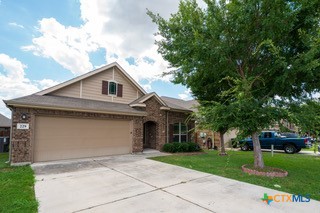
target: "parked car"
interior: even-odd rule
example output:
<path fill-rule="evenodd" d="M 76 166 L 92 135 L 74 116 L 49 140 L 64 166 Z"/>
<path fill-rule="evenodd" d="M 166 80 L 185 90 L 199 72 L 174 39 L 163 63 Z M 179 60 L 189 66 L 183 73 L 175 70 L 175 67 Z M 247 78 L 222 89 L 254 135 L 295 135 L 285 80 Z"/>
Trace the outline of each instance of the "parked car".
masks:
<path fill-rule="evenodd" d="M 286 153 L 291 154 L 295 153 L 300 152 L 302 148 L 306 148 L 306 143 L 307 145 L 308 141 L 306 138 L 288 138 L 275 131 L 264 131 L 259 135 L 259 139 L 260 143 L 262 149 L 271 149 L 271 145 L 274 145 L 274 149 L 279 150 L 284 150 Z M 241 140 L 240 143 L 241 150 L 246 151 L 252 149 L 253 149 L 253 143 L 251 138 L 246 138 L 248 139 Z"/>
<path fill-rule="evenodd" d="M 286 133 L 281 133 L 281 135 L 286 137 L 287 138 L 306 138 L 307 140 L 306 146 L 307 148 L 311 148 L 312 147 L 313 139 L 310 137 L 300 137 L 298 134 L 290 132 L 284 132 Z"/>
<path fill-rule="evenodd" d="M 289 138 L 299 138 L 300 136 L 298 134 L 290 132 L 283 132 L 285 133 L 281 133 L 281 135 L 286 137 Z"/>

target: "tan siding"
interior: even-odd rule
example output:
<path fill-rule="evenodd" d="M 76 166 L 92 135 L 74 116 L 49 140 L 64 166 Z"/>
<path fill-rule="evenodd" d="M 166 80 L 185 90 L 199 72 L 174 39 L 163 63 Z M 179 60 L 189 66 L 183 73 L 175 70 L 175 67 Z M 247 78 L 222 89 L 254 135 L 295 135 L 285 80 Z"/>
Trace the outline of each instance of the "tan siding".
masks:
<path fill-rule="evenodd" d="M 102 101 L 112 101 L 112 97 L 104 94 L 102 94 L 102 81 L 108 81 L 112 80 L 113 76 L 112 72 L 112 68 L 98 74 L 92 76 L 86 79 L 82 80 L 82 98 L 87 99 L 97 100 Z"/>
<path fill-rule="evenodd" d="M 115 81 L 116 81 L 121 84 L 123 84 L 123 97 L 116 97 L 114 98 L 114 102 L 125 103 L 130 103 L 135 100 L 137 99 L 137 88 L 123 75 L 122 74 L 116 67 L 114 72 L 115 76 Z"/>
<path fill-rule="evenodd" d="M 76 82 L 76 83 L 70 85 L 66 87 L 60 89 L 49 94 L 50 95 L 63 96 L 68 97 L 72 97 L 79 98 L 80 96 L 80 82 Z"/>
<path fill-rule="evenodd" d="M 112 101 L 112 97 L 107 95 L 102 94 L 102 80 L 108 81 L 113 80 L 113 70 L 112 68 L 108 70 L 107 70 L 82 81 L 82 98 L 103 101 Z M 114 68 L 114 80 L 118 83 L 122 84 L 123 86 L 123 97 L 119 97 L 113 96 L 113 102 L 121 103 L 125 103 L 127 104 L 137 99 L 137 91 L 138 89 L 134 86 L 130 82 L 125 76 L 123 76 L 117 68 Z M 140 91 L 139 94 L 141 94 Z"/>
<path fill-rule="evenodd" d="M 93 100 L 113 102 L 122 103 L 128 104 L 137 99 L 137 91 L 140 98 L 143 95 L 134 85 L 128 78 L 124 76 L 118 68 L 114 67 L 85 79 L 82 80 L 82 99 L 89 99 Z M 113 68 L 114 70 L 114 80 L 118 83 L 123 85 L 123 96 L 119 97 L 108 95 L 102 94 L 102 81 L 109 81 L 113 80 Z M 52 95 L 63 96 L 80 98 L 80 81 L 71 85 L 51 93 L 49 94 Z"/>

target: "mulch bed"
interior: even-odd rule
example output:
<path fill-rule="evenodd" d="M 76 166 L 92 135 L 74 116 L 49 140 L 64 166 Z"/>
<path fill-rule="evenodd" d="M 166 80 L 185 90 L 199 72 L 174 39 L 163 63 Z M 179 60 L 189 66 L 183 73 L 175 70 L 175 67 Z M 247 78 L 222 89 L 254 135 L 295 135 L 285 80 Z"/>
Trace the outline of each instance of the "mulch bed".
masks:
<path fill-rule="evenodd" d="M 249 174 L 254 175 L 270 177 L 286 177 L 288 174 L 288 172 L 284 170 L 276 168 L 266 166 L 262 169 L 256 168 L 255 169 L 253 165 L 250 165 L 246 164 L 242 166 L 242 171 Z"/>

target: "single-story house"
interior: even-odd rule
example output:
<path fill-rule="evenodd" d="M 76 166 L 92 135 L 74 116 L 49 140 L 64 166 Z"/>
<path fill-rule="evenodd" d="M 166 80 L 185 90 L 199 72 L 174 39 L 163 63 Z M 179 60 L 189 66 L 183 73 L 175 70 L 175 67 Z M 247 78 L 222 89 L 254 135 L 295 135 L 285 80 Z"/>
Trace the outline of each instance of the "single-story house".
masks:
<path fill-rule="evenodd" d="M 12 120 L 8 118 L 0 113 L 0 137 L 9 137 L 10 135 L 11 121 Z"/>
<path fill-rule="evenodd" d="M 12 133 L 10 157 L 11 164 L 23 164 L 46 161 L 111 155 L 143 152 L 144 149 L 149 148 L 160 150 L 165 143 L 191 141 L 194 136 L 189 130 L 194 128 L 194 122 L 188 119 L 195 101 L 185 101 L 167 97 L 160 97 L 155 93 L 147 93 L 119 64 L 115 62 L 60 84 L 28 96 L 3 101 L 12 112 Z"/>
<path fill-rule="evenodd" d="M 0 152 L 6 152 L 8 151 L 8 147 L 10 139 L 10 137 L 11 121 L 12 120 L 1 114 L 0 115 Z"/>

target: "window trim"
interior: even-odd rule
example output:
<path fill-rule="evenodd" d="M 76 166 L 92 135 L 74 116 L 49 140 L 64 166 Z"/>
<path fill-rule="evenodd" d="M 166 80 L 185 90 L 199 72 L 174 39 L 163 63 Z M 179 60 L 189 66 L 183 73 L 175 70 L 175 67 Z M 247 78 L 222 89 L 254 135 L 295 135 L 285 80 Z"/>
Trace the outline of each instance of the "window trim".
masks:
<path fill-rule="evenodd" d="M 118 88 L 118 83 L 115 81 L 109 81 L 108 86 L 108 95 L 113 96 L 117 96 Z M 110 92 L 111 84 L 114 83 L 115 85 L 115 94 L 111 93 Z"/>
<path fill-rule="evenodd" d="M 181 143 L 182 142 L 181 140 L 182 136 L 186 136 L 186 141 L 182 141 L 185 142 L 189 141 L 188 140 L 188 125 L 183 122 L 178 122 L 178 123 L 174 123 L 173 126 L 173 139 L 176 135 L 177 136 L 179 137 L 179 141 L 175 141 L 173 142 L 177 142 Z M 176 124 L 180 125 L 179 126 L 179 133 L 177 134 L 174 133 L 174 128 Z M 182 124 L 185 125 L 186 129 L 186 133 L 184 134 L 182 134 Z"/>

